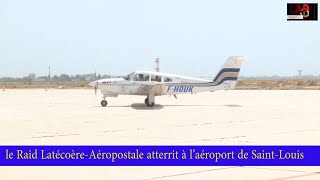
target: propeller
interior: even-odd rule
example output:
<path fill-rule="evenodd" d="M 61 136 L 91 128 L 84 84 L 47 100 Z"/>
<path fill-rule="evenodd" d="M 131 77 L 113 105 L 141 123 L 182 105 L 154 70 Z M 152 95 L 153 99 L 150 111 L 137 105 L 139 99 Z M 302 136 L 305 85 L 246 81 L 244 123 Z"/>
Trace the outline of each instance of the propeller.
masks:
<path fill-rule="evenodd" d="M 95 96 L 97 94 L 98 82 L 97 80 L 96 83 L 94 87 L 95 91 Z"/>

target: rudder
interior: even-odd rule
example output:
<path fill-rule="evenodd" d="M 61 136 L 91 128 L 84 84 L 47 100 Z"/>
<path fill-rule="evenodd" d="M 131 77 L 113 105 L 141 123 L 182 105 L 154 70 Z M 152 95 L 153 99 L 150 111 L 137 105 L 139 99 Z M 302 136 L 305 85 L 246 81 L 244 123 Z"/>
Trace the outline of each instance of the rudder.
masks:
<path fill-rule="evenodd" d="M 228 58 L 228 59 L 218 73 L 213 80 L 213 84 L 214 83 L 217 85 L 219 85 L 226 81 L 237 81 L 240 71 L 241 66 L 243 62 L 245 59 L 245 57 L 241 56 L 232 56 Z M 229 88 L 232 89 L 233 89 L 235 85 L 233 82 L 234 86 L 232 87 Z"/>

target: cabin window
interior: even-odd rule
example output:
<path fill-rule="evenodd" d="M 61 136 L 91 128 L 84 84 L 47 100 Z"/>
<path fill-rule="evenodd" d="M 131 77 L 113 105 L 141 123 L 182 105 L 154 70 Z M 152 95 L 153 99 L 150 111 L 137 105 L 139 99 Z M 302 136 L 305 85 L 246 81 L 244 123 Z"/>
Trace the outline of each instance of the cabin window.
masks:
<path fill-rule="evenodd" d="M 136 74 L 133 79 L 133 81 L 149 81 L 149 75 L 147 74 Z"/>
<path fill-rule="evenodd" d="M 134 73 L 131 73 L 129 74 L 124 77 L 122 78 L 126 80 L 131 80 L 132 76 L 133 78 Z"/>
<path fill-rule="evenodd" d="M 151 81 L 161 82 L 161 76 L 152 75 L 151 77 Z"/>
<path fill-rule="evenodd" d="M 172 82 L 172 79 L 170 78 L 165 77 L 164 80 L 164 82 Z"/>

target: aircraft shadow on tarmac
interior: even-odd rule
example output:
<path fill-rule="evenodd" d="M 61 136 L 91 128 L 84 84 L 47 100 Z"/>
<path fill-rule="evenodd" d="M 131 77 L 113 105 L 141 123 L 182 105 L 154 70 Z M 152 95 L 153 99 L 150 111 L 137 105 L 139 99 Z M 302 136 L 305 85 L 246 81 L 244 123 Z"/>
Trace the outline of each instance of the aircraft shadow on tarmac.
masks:
<path fill-rule="evenodd" d="M 152 107 L 149 107 L 142 103 L 132 103 L 134 104 L 123 106 L 107 106 L 106 108 L 110 107 L 111 108 L 132 107 L 133 109 L 140 110 L 153 110 L 162 109 L 164 107 L 213 107 L 218 106 L 235 107 L 241 107 L 243 106 L 234 104 L 218 105 L 184 105 L 186 104 L 178 105 L 166 105 L 156 104 Z M 100 106 L 94 106 L 97 107 L 102 107 Z"/>

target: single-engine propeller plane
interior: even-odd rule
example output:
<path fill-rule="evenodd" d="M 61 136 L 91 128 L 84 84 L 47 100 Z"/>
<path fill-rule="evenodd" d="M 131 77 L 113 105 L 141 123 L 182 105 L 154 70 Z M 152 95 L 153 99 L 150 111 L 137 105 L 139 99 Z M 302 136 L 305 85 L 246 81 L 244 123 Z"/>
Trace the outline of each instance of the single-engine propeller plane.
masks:
<path fill-rule="evenodd" d="M 200 92 L 221 90 L 225 90 L 234 89 L 238 78 L 242 62 L 245 58 L 242 56 L 230 56 L 213 80 L 208 80 L 188 77 L 171 74 L 157 72 L 145 71 L 139 71 L 133 72 L 127 75 L 122 78 L 116 78 L 102 79 L 91 82 L 89 85 L 95 88 L 95 94 L 97 91 L 97 89 L 101 89 L 101 93 L 103 94 L 103 99 L 101 102 L 102 107 L 107 105 L 106 97 L 116 97 L 119 95 L 139 95 L 146 96 L 145 103 L 147 106 L 151 107 L 155 105 L 155 96 L 168 95 L 174 95 L 175 98 L 177 94 L 191 94 Z"/>

